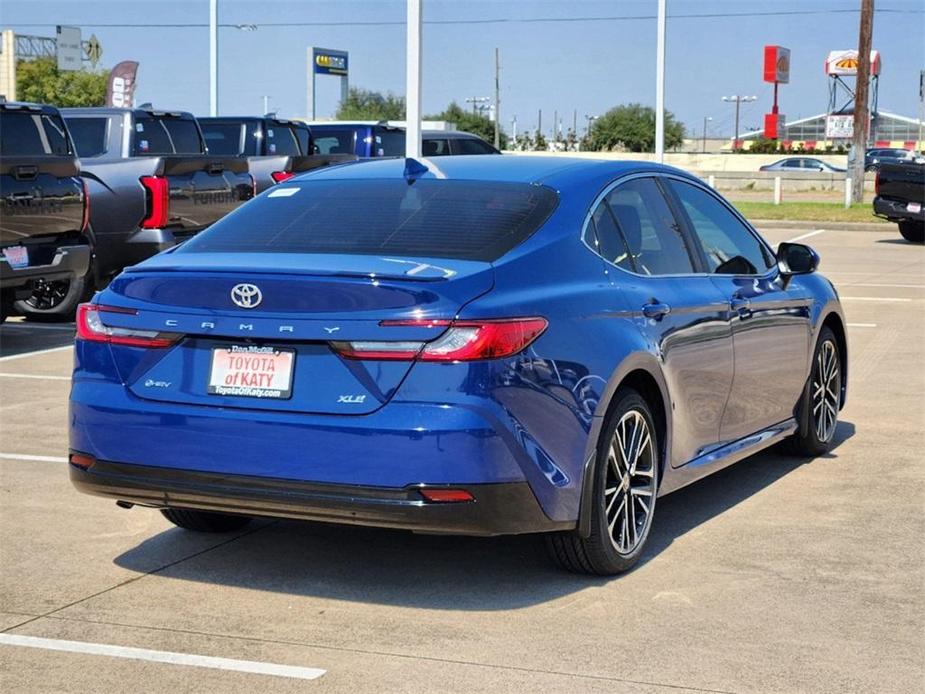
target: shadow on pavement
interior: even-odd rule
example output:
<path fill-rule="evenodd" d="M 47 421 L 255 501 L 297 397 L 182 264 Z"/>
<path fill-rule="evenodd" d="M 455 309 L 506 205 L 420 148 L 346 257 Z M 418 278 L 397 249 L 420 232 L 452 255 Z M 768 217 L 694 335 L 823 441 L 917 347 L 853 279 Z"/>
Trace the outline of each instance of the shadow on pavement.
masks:
<path fill-rule="evenodd" d="M 50 324 L 36 324 L 23 321 L 12 320 L 4 323 L 0 327 L 0 357 L 4 357 L 71 345 L 74 341 L 75 327 L 73 323 Z"/>
<path fill-rule="evenodd" d="M 618 578 L 576 576 L 555 569 L 547 558 L 537 537 L 478 538 L 418 535 L 402 531 L 290 521 L 274 521 L 225 545 L 220 551 L 208 552 L 157 571 L 157 576 L 329 599 L 448 610 L 477 611 L 515 609 L 541 603 L 590 587 L 603 585 Z M 660 499 L 654 525 L 643 564 L 667 549 L 676 538 L 719 515 L 804 464 L 836 457 L 837 447 L 854 434 L 854 424 L 841 422 L 836 432 L 836 443 L 831 454 L 818 459 L 793 458 L 772 449 L 740 462 L 686 488 Z M 114 560 L 118 566 L 140 572 L 150 571 L 150 555 L 185 532 L 174 528 L 154 536 Z M 231 536 L 215 536 L 219 542 Z M 143 508 L 133 512 L 153 512 Z"/>

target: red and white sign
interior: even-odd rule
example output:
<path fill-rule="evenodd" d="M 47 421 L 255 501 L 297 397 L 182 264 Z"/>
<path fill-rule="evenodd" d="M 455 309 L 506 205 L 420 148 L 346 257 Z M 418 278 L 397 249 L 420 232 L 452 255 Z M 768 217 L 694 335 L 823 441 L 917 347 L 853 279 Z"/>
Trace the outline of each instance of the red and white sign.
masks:
<path fill-rule="evenodd" d="M 848 50 L 841 50 L 831 51 L 828 55 L 825 62 L 825 74 L 831 76 L 857 76 L 859 60 L 859 51 L 850 49 Z M 871 65 L 870 76 L 879 76 L 881 67 L 880 55 L 878 51 L 872 50 L 870 54 L 870 59 Z"/>
<path fill-rule="evenodd" d="M 264 398 L 285 399 L 290 397 L 295 353 L 291 350 L 281 350 L 270 347 L 246 346 L 235 345 L 228 348 L 213 348 L 208 390 L 210 394 Z"/>
<path fill-rule="evenodd" d="M 789 83 L 790 65 L 790 49 L 781 46 L 771 45 L 764 46 L 764 64 L 763 77 L 764 81 L 772 83 Z"/>

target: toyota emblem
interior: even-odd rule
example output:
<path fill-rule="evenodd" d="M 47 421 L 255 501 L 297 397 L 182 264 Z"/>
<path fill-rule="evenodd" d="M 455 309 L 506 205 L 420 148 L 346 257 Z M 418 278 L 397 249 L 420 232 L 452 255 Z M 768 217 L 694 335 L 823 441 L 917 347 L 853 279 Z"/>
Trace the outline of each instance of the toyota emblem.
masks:
<path fill-rule="evenodd" d="M 247 283 L 242 283 L 234 286 L 231 291 L 231 298 L 234 304 L 242 308 L 249 309 L 257 307 L 262 302 L 262 292 L 256 285 Z"/>

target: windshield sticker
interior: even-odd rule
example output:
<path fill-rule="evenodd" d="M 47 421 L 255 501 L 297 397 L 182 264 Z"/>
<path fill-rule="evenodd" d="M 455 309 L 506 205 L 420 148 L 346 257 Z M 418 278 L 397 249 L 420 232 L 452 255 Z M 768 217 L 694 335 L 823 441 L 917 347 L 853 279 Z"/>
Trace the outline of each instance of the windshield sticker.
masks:
<path fill-rule="evenodd" d="M 149 142 L 146 140 L 140 140 L 139 144 L 139 148 L 140 150 L 145 152 L 149 150 Z"/>
<path fill-rule="evenodd" d="M 275 189 L 269 193 L 268 197 L 290 197 L 296 194 L 301 189 L 297 187 L 289 187 L 287 188 L 281 188 Z"/>
<path fill-rule="evenodd" d="M 144 124 L 140 122 L 136 124 L 136 132 L 143 132 L 144 130 Z"/>
<path fill-rule="evenodd" d="M 268 129 L 267 132 L 269 138 L 273 138 L 274 137 L 274 133 L 273 129 Z"/>

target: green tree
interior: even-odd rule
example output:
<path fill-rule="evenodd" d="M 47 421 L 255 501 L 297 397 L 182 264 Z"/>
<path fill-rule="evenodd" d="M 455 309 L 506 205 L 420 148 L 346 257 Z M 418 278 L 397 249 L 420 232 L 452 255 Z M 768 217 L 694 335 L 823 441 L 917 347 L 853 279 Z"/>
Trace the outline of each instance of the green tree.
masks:
<path fill-rule="evenodd" d="M 27 61 L 19 61 L 17 65 L 17 98 L 22 101 L 44 103 L 60 107 L 89 106 L 100 106 L 105 105 L 108 72 L 84 70 L 72 71 L 58 71 L 56 59 L 48 57 Z"/>
<path fill-rule="evenodd" d="M 382 94 L 378 92 L 361 88 L 350 88 L 346 101 L 341 103 L 335 117 L 340 120 L 405 120 L 405 98 L 391 93 Z"/>
<path fill-rule="evenodd" d="M 425 120 L 441 120 L 455 123 L 457 128 L 461 131 L 472 133 L 477 135 L 492 144 L 494 139 L 494 124 L 488 117 L 465 110 L 454 101 L 442 112 L 437 114 L 425 116 Z M 501 150 L 507 147 L 507 137 L 502 129 L 500 133 Z"/>
<path fill-rule="evenodd" d="M 655 109 L 637 103 L 633 103 L 612 108 L 594 121 L 588 141 L 589 148 L 595 150 L 612 150 L 618 148 L 624 148 L 633 152 L 645 152 L 654 150 L 655 138 Z M 665 148 L 670 149 L 680 146 L 683 142 L 685 132 L 684 127 L 670 112 L 665 111 Z"/>

